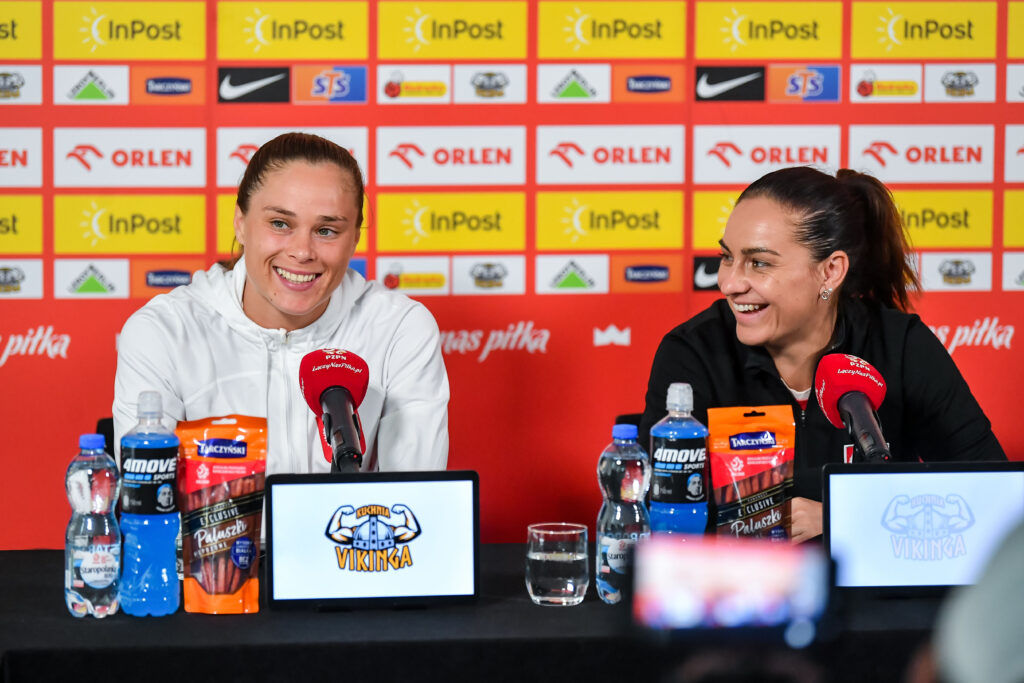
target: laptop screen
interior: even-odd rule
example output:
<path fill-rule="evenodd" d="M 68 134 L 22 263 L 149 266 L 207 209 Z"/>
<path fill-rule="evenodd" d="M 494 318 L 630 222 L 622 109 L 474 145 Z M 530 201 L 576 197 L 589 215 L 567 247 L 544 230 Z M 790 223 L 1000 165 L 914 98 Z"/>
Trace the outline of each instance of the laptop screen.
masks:
<path fill-rule="evenodd" d="M 293 606 L 342 607 L 372 604 L 406 605 L 474 598 L 478 593 L 478 483 L 476 472 L 411 472 L 316 475 L 275 475 L 267 478 L 267 593 L 271 607 Z"/>
<path fill-rule="evenodd" d="M 1024 462 L 996 463 L 919 463 L 876 465 L 826 465 L 824 472 L 824 535 L 827 548 L 836 563 L 836 586 L 854 588 L 921 587 L 940 588 L 974 583 L 1001 541 L 1024 515 Z"/>

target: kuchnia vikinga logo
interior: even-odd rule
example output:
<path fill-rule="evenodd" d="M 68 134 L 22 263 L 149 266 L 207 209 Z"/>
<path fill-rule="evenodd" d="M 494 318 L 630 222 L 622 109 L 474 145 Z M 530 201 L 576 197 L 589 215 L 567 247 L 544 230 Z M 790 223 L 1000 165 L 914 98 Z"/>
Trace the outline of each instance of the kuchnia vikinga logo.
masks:
<path fill-rule="evenodd" d="M 421 530 L 412 510 L 403 504 L 392 505 L 368 504 L 357 508 L 350 505 L 343 505 L 334 512 L 325 532 L 326 536 L 334 542 L 338 568 L 343 571 L 366 572 L 383 572 L 412 566 L 413 560 L 408 544 L 420 534 Z"/>
<path fill-rule="evenodd" d="M 966 555 L 967 549 L 962 532 L 973 526 L 975 520 L 971 509 L 959 494 L 942 495 L 925 494 L 912 497 L 905 495 L 896 495 L 888 504 L 881 521 L 882 526 L 890 532 L 892 550 L 895 558 L 914 561 L 937 561 Z"/>

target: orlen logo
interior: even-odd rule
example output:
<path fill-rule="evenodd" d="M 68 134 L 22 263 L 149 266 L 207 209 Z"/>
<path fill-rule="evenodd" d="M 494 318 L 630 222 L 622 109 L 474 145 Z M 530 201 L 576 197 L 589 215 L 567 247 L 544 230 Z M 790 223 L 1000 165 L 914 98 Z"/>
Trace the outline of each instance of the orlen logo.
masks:
<path fill-rule="evenodd" d="M 91 171 L 92 167 L 90 162 L 91 158 L 101 159 L 105 156 L 95 146 L 87 144 L 80 144 L 75 146 L 72 150 L 68 152 L 65 158 L 77 160 L 85 169 Z"/>
<path fill-rule="evenodd" d="M 727 167 L 731 167 L 734 158 L 743 156 L 743 152 L 738 146 L 731 142 L 725 141 L 721 141 L 716 143 L 708 150 L 707 155 L 717 158 Z"/>
<path fill-rule="evenodd" d="M 901 152 L 897 150 L 895 146 L 886 141 L 874 141 L 864 150 L 863 154 L 873 157 L 880 165 L 887 166 L 886 159 L 895 156 L 901 156 L 910 164 L 948 164 L 979 163 L 983 162 L 983 150 L 981 146 L 950 145 L 941 145 L 909 146 Z"/>
<path fill-rule="evenodd" d="M 388 154 L 389 157 L 396 158 L 408 168 L 413 170 L 414 166 L 414 160 L 423 158 L 426 156 L 422 149 L 417 145 L 413 143 L 400 143 L 393 148 Z"/>
<path fill-rule="evenodd" d="M 876 160 L 883 167 L 887 165 L 887 159 L 893 157 L 898 156 L 899 152 L 893 145 L 886 141 L 873 141 L 864 149 L 863 154 L 870 156 Z"/>
<path fill-rule="evenodd" d="M 588 183 L 619 184 L 632 183 L 682 182 L 684 174 L 684 147 L 685 131 L 683 126 L 664 125 L 634 126 L 597 125 L 593 126 L 537 126 L 537 182 L 543 184 Z"/>
<path fill-rule="evenodd" d="M 574 166 L 573 162 L 575 158 L 584 156 L 586 154 L 580 146 L 572 142 L 560 142 L 549 152 L 549 156 L 554 156 L 560 158 L 570 169 Z"/>
<path fill-rule="evenodd" d="M 762 432 L 754 432 L 734 434 L 729 436 L 730 448 L 733 450 L 755 450 L 769 448 L 776 446 L 776 437 L 775 433 L 768 431 Z"/>
<path fill-rule="evenodd" d="M 672 151 L 670 146 L 620 146 L 598 146 L 589 153 L 594 164 L 632 165 L 663 164 L 672 164 Z M 549 152 L 549 156 L 555 156 L 561 159 L 572 169 L 573 163 L 570 154 L 574 154 L 582 156 L 586 154 L 579 145 L 572 142 L 560 142 Z"/>
<path fill-rule="evenodd" d="M 114 167 L 149 168 L 157 167 L 162 168 L 192 166 L 192 150 L 172 149 L 149 149 L 115 149 L 110 155 L 109 161 Z M 88 171 L 93 170 L 89 158 L 102 159 L 106 158 L 104 154 L 92 144 L 78 144 L 64 158 L 69 159 L 75 159 Z"/>
<path fill-rule="evenodd" d="M 247 449 L 247 442 L 225 439 L 214 438 L 198 441 L 197 444 L 198 454 L 203 457 L 228 458 L 242 458 L 246 457 Z"/>
<path fill-rule="evenodd" d="M 849 135 L 849 159 L 861 162 L 883 182 L 991 182 L 993 173 L 994 141 L 994 125 L 977 125 L 865 126 L 851 125 Z"/>
<path fill-rule="evenodd" d="M 829 149 L 824 146 L 790 145 L 786 146 L 758 145 L 749 148 L 749 152 L 743 150 L 736 144 L 730 141 L 718 141 L 707 151 L 707 156 L 716 158 L 727 167 L 732 168 L 732 161 L 736 158 L 745 158 L 754 164 L 789 165 L 827 164 L 829 160 Z"/>
<path fill-rule="evenodd" d="M 378 185 L 449 185 L 522 184 L 525 180 L 525 128 L 517 126 L 465 126 L 467 127 L 377 128 Z"/>
<path fill-rule="evenodd" d="M 259 145 L 248 143 L 244 143 L 237 146 L 228 157 L 236 159 L 247 165 L 255 153 L 259 149 Z"/>
<path fill-rule="evenodd" d="M 204 128 L 55 128 L 54 133 L 54 184 L 59 187 L 85 186 L 90 187 L 197 187 L 205 185 L 206 162 L 205 153 L 206 133 Z"/>

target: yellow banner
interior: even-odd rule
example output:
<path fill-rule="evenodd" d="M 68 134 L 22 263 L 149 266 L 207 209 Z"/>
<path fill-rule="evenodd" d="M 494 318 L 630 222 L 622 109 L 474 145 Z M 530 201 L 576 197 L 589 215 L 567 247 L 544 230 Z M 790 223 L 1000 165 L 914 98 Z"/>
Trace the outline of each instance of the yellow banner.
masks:
<path fill-rule="evenodd" d="M 538 7 L 538 57 L 543 58 L 685 58 L 686 32 L 686 2 L 546 2 L 542 0 Z"/>
<path fill-rule="evenodd" d="M 218 255 L 231 255 L 233 245 L 237 254 L 240 247 L 234 243 L 235 234 L 233 222 L 237 195 L 233 194 L 221 194 L 217 195 L 216 230 L 216 250 Z M 367 210 L 368 206 L 368 200 L 364 198 L 362 229 L 359 241 L 356 250 L 356 254 L 365 253 L 367 249 L 368 235 Z"/>
<path fill-rule="evenodd" d="M 460 251 L 516 251 L 525 249 L 525 195 L 521 193 L 461 193 L 389 193 L 377 195 L 377 249 L 382 252 Z"/>
<path fill-rule="evenodd" d="M 0 195 L 0 254 L 41 254 L 43 246 L 43 220 L 42 197 L 38 195 Z"/>
<path fill-rule="evenodd" d="M 1015 58 L 1024 58 L 1024 2 L 1008 2 L 1008 9 L 1007 32 L 1007 57 L 1012 59 Z"/>
<path fill-rule="evenodd" d="M 437 59 L 525 59 L 527 52 L 527 2 L 379 2 L 378 7 L 378 54 L 381 59 L 424 60 Z"/>
<path fill-rule="evenodd" d="M 993 231 L 993 194 L 990 190 L 966 191 L 947 190 L 939 191 L 907 191 L 894 191 L 894 196 L 902 218 L 906 232 L 912 248 L 991 247 Z"/>
<path fill-rule="evenodd" d="M 908 58 L 936 58 L 952 60 L 979 58 L 994 58 L 996 54 L 996 2 L 854 2 L 852 9 L 851 50 L 854 59 L 869 58 L 897 59 Z"/>
<path fill-rule="evenodd" d="M 741 59 L 745 58 L 788 59 L 840 58 L 842 54 L 842 2 L 743 2 L 739 3 L 717 2 L 698 2 L 696 18 L 696 57 L 701 58 Z"/>
<path fill-rule="evenodd" d="M 59 254 L 191 254 L 205 253 L 205 197 L 200 195 L 55 195 L 54 200 L 54 251 Z"/>
<path fill-rule="evenodd" d="M 53 50 L 55 59 L 106 60 L 196 60 L 205 58 L 206 36 L 205 2 L 74 2 L 56 1 L 54 5 Z"/>
<path fill-rule="evenodd" d="M 217 52 L 220 59 L 257 60 L 327 59 L 334 60 L 366 59 L 368 55 L 368 11 L 366 2 L 217 2 Z"/>
<path fill-rule="evenodd" d="M 734 207 L 741 190 L 734 191 L 718 191 L 694 192 L 693 201 L 693 249 L 716 250 L 720 249 L 719 241 L 722 237 L 728 219 Z"/>
<path fill-rule="evenodd" d="M 683 192 L 538 192 L 537 197 L 537 248 L 544 250 L 619 250 L 662 248 L 681 248 L 683 244 Z"/>
<path fill-rule="evenodd" d="M 42 51 L 42 10 L 40 2 L 0 2 L 0 59 L 40 59 Z"/>
<path fill-rule="evenodd" d="M 1004 194 L 1003 227 L 1003 242 L 1005 247 L 1024 247 L 1024 190 L 1005 190 Z"/>

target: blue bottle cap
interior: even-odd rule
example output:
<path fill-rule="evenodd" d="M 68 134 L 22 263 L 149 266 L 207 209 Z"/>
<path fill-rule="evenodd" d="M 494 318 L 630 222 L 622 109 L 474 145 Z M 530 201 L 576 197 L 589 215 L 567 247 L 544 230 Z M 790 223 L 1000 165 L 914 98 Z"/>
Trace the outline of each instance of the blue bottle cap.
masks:
<path fill-rule="evenodd" d="M 102 434 L 81 434 L 79 440 L 79 448 L 92 450 L 99 449 L 105 449 L 105 440 Z"/>
<path fill-rule="evenodd" d="M 613 426 L 612 435 L 614 439 L 636 439 L 638 435 L 638 429 L 636 425 L 630 424 L 617 424 Z"/>

